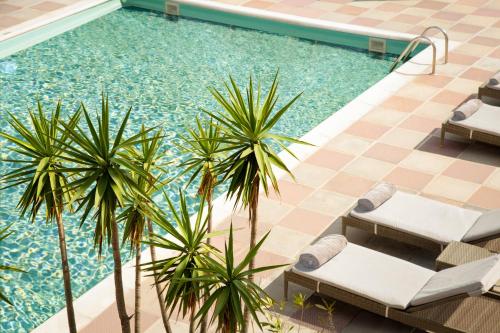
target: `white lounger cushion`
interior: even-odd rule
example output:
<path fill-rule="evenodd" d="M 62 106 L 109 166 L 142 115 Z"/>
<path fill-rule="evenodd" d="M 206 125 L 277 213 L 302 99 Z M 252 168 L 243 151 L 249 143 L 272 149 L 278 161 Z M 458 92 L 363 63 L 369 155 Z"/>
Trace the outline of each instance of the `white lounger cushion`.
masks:
<path fill-rule="evenodd" d="M 351 214 L 355 217 L 399 230 L 426 238 L 442 244 L 447 244 L 452 241 L 460 241 L 473 225 L 481 214 L 481 212 L 459 207 L 423 197 L 418 195 L 397 191 L 394 195 L 375 210 L 368 212 L 357 212 L 352 209 Z"/>
<path fill-rule="evenodd" d="M 500 135 L 500 107 L 498 107 L 486 104 L 483 104 L 478 111 L 477 111 L 469 117 L 463 120 L 459 121 L 455 121 L 450 119 L 450 123 L 465 127 L 473 130 L 487 133 L 495 135 Z"/>
<path fill-rule="evenodd" d="M 469 242 L 491 236 L 500 234 L 500 209 L 496 209 L 482 214 L 468 232 L 463 237 L 462 241 Z"/>
<path fill-rule="evenodd" d="M 336 287 L 394 308 L 405 309 L 417 293 L 436 272 L 411 263 L 349 242 L 346 247 L 338 254 L 316 270 L 308 271 L 296 266 L 292 268 L 294 272 Z"/>
<path fill-rule="evenodd" d="M 413 306 L 419 305 L 461 294 L 466 293 L 472 296 L 476 296 L 486 292 L 495 285 L 496 281 L 500 278 L 500 255 L 493 255 L 493 256 L 466 264 L 443 270 L 435 274 L 417 294 L 411 302 Z"/>

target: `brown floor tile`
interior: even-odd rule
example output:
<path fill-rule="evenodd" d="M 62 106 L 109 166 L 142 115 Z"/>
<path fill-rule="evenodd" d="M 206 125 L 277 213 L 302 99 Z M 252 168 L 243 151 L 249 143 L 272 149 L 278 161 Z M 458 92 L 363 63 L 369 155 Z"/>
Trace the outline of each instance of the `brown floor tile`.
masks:
<path fill-rule="evenodd" d="M 434 97 L 433 96 L 432 101 L 440 103 L 453 105 L 457 105 L 461 103 L 466 100 L 469 96 L 459 93 L 458 93 L 448 90 L 444 89 L 446 90 L 443 90 Z"/>
<path fill-rule="evenodd" d="M 392 2 L 385 2 L 377 6 L 377 10 L 392 12 L 400 12 L 406 8 L 406 6 Z"/>
<path fill-rule="evenodd" d="M 381 20 L 364 17 L 358 17 L 349 22 L 352 24 L 359 25 L 361 25 L 370 27 L 374 27 L 384 22 Z"/>
<path fill-rule="evenodd" d="M 461 13 L 442 11 L 440 11 L 435 14 L 432 17 L 439 19 L 453 21 L 457 21 L 465 15 Z"/>
<path fill-rule="evenodd" d="M 359 15 L 367 10 L 366 8 L 358 7 L 357 6 L 345 5 L 336 10 L 337 13 L 356 16 Z"/>
<path fill-rule="evenodd" d="M 340 172 L 330 181 L 323 187 L 323 189 L 340 193 L 355 197 L 359 197 L 368 191 L 376 183 L 372 180 L 352 175 L 344 172 Z"/>
<path fill-rule="evenodd" d="M 412 115 L 401 124 L 400 127 L 412 130 L 419 131 L 427 133 L 430 133 L 436 129 L 441 127 L 441 121 L 434 119 Z"/>
<path fill-rule="evenodd" d="M 279 225 L 298 231 L 316 236 L 320 234 L 324 230 L 333 222 L 334 217 L 323 214 L 298 207 L 296 208 L 283 218 L 279 223 Z"/>
<path fill-rule="evenodd" d="M 468 33 L 476 33 L 483 29 L 485 27 L 480 26 L 462 23 L 458 23 L 456 24 L 449 29 L 452 31 L 454 31 Z"/>
<path fill-rule="evenodd" d="M 335 170 L 339 170 L 341 168 L 351 160 L 352 160 L 353 156 L 325 149 L 320 149 L 320 150 L 307 159 L 306 162 L 315 165 Z"/>
<path fill-rule="evenodd" d="M 364 154 L 364 156 L 396 164 L 403 160 L 411 151 L 411 150 L 382 143 L 378 143 L 373 146 Z"/>
<path fill-rule="evenodd" d="M 11 16 L 5 15 L 0 15 L 0 28 L 5 28 L 19 24 L 23 22 L 22 20 Z"/>
<path fill-rule="evenodd" d="M 437 10 L 441 9 L 447 6 L 448 4 L 444 2 L 429 0 L 422 0 L 415 5 L 415 7 Z"/>
<path fill-rule="evenodd" d="M 449 59 L 449 63 L 465 65 L 471 65 L 476 62 L 479 58 L 479 57 L 455 52 L 451 52 L 450 51 L 448 61 Z"/>
<path fill-rule="evenodd" d="M 16 11 L 22 8 L 22 7 L 5 3 L 1 3 L 0 1 L 0 13 L 3 14 L 8 14 L 12 12 Z"/>
<path fill-rule="evenodd" d="M 443 173 L 444 175 L 464 180 L 481 184 L 490 176 L 495 169 L 494 167 L 489 166 L 477 163 L 467 161 L 457 160 L 448 167 Z"/>
<path fill-rule="evenodd" d="M 380 105 L 383 107 L 388 108 L 404 112 L 411 112 L 417 108 L 422 102 L 416 99 L 399 96 L 392 96 L 385 101 Z"/>
<path fill-rule="evenodd" d="M 46 1 L 33 6 L 32 7 L 32 8 L 44 11 L 51 11 L 64 7 L 64 5 L 56 2 L 50 1 Z"/>
<path fill-rule="evenodd" d="M 496 209 L 500 208 L 500 191 L 496 190 L 486 187 L 481 187 L 478 191 L 474 193 L 468 201 L 469 204 L 487 209 Z"/>
<path fill-rule="evenodd" d="M 432 86 L 437 88 L 441 88 L 445 86 L 454 79 L 451 77 L 446 76 L 442 75 L 419 75 L 414 81 L 415 83 Z"/>
<path fill-rule="evenodd" d="M 490 78 L 494 73 L 495 72 L 480 69 L 476 68 L 470 68 L 462 74 L 461 77 L 466 79 L 480 81 L 484 81 Z"/>
<path fill-rule="evenodd" d="M 391 21 L 401 22 L 405 23 L 414 24 L 419 22 L 423 20 L 426 17 L 412 15 L 406 14 L 399 14 L 391 19 Z"/>
<path fill-rule="evenodd" d="M 499 48 L 495 50 L 488 56 L 500 59 L 500 48 Z"/>
<path fill-rule="evenodd" d="M 496 18 L 500 17 L 500 10 L 498 10 L 487 8 L 479 8 L 481 9 L 477 9 L 473 14 L 475 15 L 482 16 L 488 16 Z"/>
<path fill-rule="evenodd" d="M 499 45 L 500 45 L 500 39 L 485 37 L 478 36 L 473 38 L 469 41 L 469 43 L 482 45 L 484 46 L 488 46 L 495 47 Z"/>
<path fill-rule="evenodd" d="M 419 191 L 425 187 L 432 179 L 432 175 L 400 167 L 396 167 L 388 176 L 386 176 L 384 180 L 390 183 L 397 185 L 398 187 L 402 187 L 411 189 Z"/>
<path fill-rule="evenodd" d="M 378 125 L 363 121 L 359 121 L 347 128 L 346 132 L 350 134 L 355 135 L 369 139 L 376 139 L 389 130 L 389 127 Z"/>
<path fill-rule="evenodd" d="M 273 2 L 270 2 L 258 0 L 252 0 L 245 3 L 244 2 L 244 6 L 249 7 L 263 9 L 267 8 L 273 5 Z"/>
<path fill-rule="evenodd" d="M 467 143 L 460 142 L 453 140 L 446 139 L 443 147 L 440 146 L 440 138 L 434 136 L 430 136 L 423 144 L 418 147 L 419 150 L 423 151 L 442 155 L 450 157 L 457 157 L 468 147 Z"/>
<path fill-rule="evenodd" d="M 269 198 L 277 200 L 294 205 L 298 204 L 313 191 L 313 188 L 302 185 L 295 183 L 283 180 L 278 182 L 279 187 L 280 195 L 276 194 L 273 190 L 270 189 Z"/>

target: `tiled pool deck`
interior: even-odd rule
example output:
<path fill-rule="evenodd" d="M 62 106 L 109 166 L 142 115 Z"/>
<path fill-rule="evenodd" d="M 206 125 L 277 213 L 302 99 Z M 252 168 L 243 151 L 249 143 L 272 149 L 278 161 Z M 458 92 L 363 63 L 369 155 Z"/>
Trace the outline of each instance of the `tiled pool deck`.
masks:
<path fill-rule="evenodd" d="M 462 43 L 450 52 L 448 65 L 437 65 L 436 75 L 415 75 L 403 86 L 381 102 L 375 100 L 367 114 L 295 167 L 296 183 L 285 177 L 280 183 L 281 197 L 261 198 L 259 234 L 271 230 L 270 236 L 258 258 L 258 264 L 271 264 L 292 262 L 299 251 L 328 229 L 337 232 L 341 229 L 337 219 L 353 205 L 357 198 L 378 181 L 389 181 L 409 191 L 460 205 L 469 205 L 486 209 L 500 208 L 500 148 L 476 143 L 470 144 L 449 135 L 444 148 L 439 147 L 439 127 L 457 104 L 477 92 L 477 87 L 492 74 L 500 69 L 500 0 L 401 1 L 293 0 L 217 0 L 227 3 L 289 14 L 414 34 L 419 33 L 427 26 L 436 25 L 447 29 L 451 40 Z M 15 29 L 13 25 L 79 1 L 73 0 L 35 1 L 21 0 L 0 0 L 0 36 L 3 29 Z M 409 332 L 410 329 L 339 303 L 335 312 L 336 329 L 346 332 Z M 427 266 L 431 266 L 436 255 L 408 246 L 353 231 L 347 235 L 351 241 Z M 76 308 L 86 325 L 80 332 L 118 332 L 119 326 L 114 304 L 110 304 L 106 311 L 97 316 L 91 311 L 93 305 L 83 300 Z M 143 328 L 146 333 L 163 332 L 153 289 L 146 287 L 143 296 Z M 282 281 L 280 272 L 274 272 L 270 275 L 260 277 L 270 293 L 278 299 L 282 298 Z M 249 232 L 246 228 L 238 233 L 237 246 L 241 255 L 247 243 Z M 233 224 L 248 226 L 243 212 L 232 216 Z M 318 325 L 317 312 L 310 310 L 305 319 L 313 325 Z M 175 332 L 187 331 L 187 326 L 179 321 L 175 326 Z M 292 307 L 287 307 L 285 315 L 298 317 Z M 133 295 L 128 293 L 130 313 L 133 305 Z M 229 225 L 227 220 L 222 222 L 221 227 Z M 106 301 L 93 299 L 93 303 Z M 301 289 L 292 288 L 292 293 Z"/>

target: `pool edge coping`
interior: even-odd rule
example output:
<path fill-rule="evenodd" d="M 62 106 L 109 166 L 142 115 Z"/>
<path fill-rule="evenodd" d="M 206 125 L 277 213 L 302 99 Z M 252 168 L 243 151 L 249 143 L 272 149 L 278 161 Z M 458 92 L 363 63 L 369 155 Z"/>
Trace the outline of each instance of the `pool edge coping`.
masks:
<path fill-rule="evenodd" d="M 310 156 L 328 142 L 366 114 L 384 100 L 392 96 L 396 91 L 419 75 L 425 74 L 430 66 L 431 48 L 427 47 L 408 62 L 386 76 L 366 90 L 301 137 L 305 141 L 314 144 L 314 146 L 302 146 L 294 144 L 289 147 L 296 154 L 297 160 L 284 151 L 279 154 L 291 170 Z M 74 300 L 78 331 L 82 329 L 115 303 L 113 275 L 112 273 Z M 291 15 L 203 0 L 178 0 L 174 2 L 183 3 L 217 4 L 210 9 L 215 7 L 233 10 L 237 7 L 244 8 L 246 13 L 266 14 L 284 19 L 297 18 L 304 23 L 328 22 L 328 26 L 321 29 L 336 30 L 340 26 L 356 27 L 356 31 L 347 31 L 351 33 L 369 35 L 375 30 L 384 31 L 386 30 L 322 20 L 312 19 Z M 39 333 L 45 332 L 49 333 L 67 330 L 66 309 L 65 307 L 32 330 L 32 332 Z M 53 17 L 37 21 L 40 25 L 31 25 L 30 29 L 8 38 L 13 38 L 96 6 L 111 1 L 107 0 L 91 0 L 88 6 L 76 7 L 71 10 Z M 226 200 L 224 192 L 214 202 L 214 212 L 213 217 L 215 227 L 234 212 L 234 201 Z M 124 290 L 126 294 L 134 289 L 134 259 L 123 265 Z M 444 41 L 434 38 L 438 50 L 437 55 L 438 65 L 444 55 L 443 51 Z M 463 43 L 450 40 L 450 51 Z M 143 260 L 149 260 L 149 250 L 144 250 L 143 255 Z M 277 169 L 277 176 L 280 180 L 286 174 L 282 171 Z M 395 39 L 392 35 L 397 33 L 388 31 L 389 35 L 379 37 Z M 0 42 L 7 40 L 0 37 Z M 399 34 L 401 35 L 414 36 L 409 34 Z M 297 22 L 288 22 L 294 24 Z"/>

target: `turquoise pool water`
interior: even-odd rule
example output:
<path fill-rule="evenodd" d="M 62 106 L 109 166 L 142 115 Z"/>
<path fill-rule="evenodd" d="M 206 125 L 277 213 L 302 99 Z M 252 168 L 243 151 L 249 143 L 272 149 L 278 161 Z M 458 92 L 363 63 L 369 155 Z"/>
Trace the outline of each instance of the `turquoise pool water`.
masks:
<path fill-rule="evenodd" d="M 213 85 L 220 87 L 229 72 L 239 82 L 245 83 L 250 74 L 269 84 L 277 68 L 280 68 L 280 94 L 282 103 L 303 90 L 303 96 L 277 126 L 276 131 L 295 136 L 303 135 L 387 74 L 391 57 L 372 55 L 360 50 L 340 47 L 284 36 L 184 19 L 172 21 L 157 13 L 137 10 L 121 9 L 87 24 L 6 58 L 0 60 L 0 128 L 6 129 L 7 110 L 22 117 L 38 97 L 48 109 L 61 97 L 66 112 L 70 113 L 81 99 L 90 109 L 99 106 L 99 94 L 103 88 L 109 93 L 113 108 L 114 120 L 118 119 L 129 106 L 133 107 L 130 129 L 138 129 L 141 123 L 164 126 L 168 138 L 164 148 L 165 160 L 179 160 L 171 142 L 192 122 L 200 107 L 212 109 L 215 105 L 205 87 Z M 2 287 L 15 303 L 13 308 L 0 303 L 0 332 L 11 333 L 26 332 L 40 324 L 64 306 L 56 228 L 38 220 L 33 226 L 25 218 L 19 218 L 15 206 L 20 194 L 19 188 L 0 191 L 0 227 L 12 223 L 14 235 L 0 245 L 0 261 L 17 265 L 26 270 L 26 274 L 9 275 Z M 107 254 L 100 262 L 92 248 L 92 225 L 89 221 L 79 229 L 77 216 L 66 215 L 65 221 L 75 297 L 79 296 L 112 272 L 112 258 Z M 6 142 L 0 141 L 1 158 L 12 157 L 6 149 Z M 1 163 L 2 174 L 13 167 L 6 163 Z M 173 188 L 181 185 L 184 180 L 179 178 Z M 128 251 L 124 249 L 124 261 L 128 256 Z M 175 191 L 170 191 L 171 195 L 175 200 Z"/>

